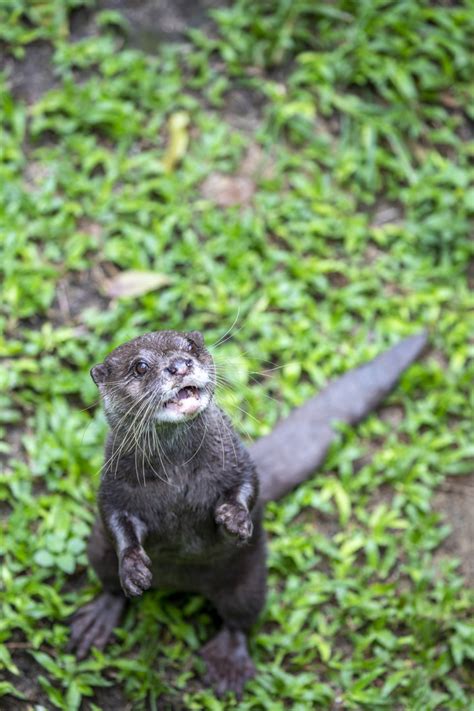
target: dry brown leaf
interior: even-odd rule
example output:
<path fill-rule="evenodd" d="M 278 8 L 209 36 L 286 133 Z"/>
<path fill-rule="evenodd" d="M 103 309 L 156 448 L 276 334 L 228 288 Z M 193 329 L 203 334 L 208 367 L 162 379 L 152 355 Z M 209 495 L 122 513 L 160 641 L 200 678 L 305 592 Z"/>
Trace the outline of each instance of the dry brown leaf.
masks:
<path fill-rule="evenodd" d="M 249 204 L 255 191 L 255 184 L 253 180 L 246 176 L 233 176 L 217 173 L 213 173 L 206 178 L 201 187 L 201 193 L 203 197 L 220 207 L 229 207 L 235 205 L 244 205 Z"/>
<path fill-rule="evenodd" d="M 109 279 L 104 282 L 104 291 L 109 298 L 136 297 L 160 288 L 169 284 L 171 280 L 168 276 L 155 272 L 139 271 L 131 270 L 118 273 L 115 277 Z"/>

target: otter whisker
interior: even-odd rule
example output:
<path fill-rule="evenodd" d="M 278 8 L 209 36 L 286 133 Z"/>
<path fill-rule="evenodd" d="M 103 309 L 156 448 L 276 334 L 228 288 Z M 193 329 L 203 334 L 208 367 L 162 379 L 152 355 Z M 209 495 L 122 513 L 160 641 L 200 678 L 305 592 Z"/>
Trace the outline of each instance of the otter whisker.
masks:
<path fill-rule="evenodd" d="M 235 325 L 238 321 L 240 314 L 240 304 L 237 309 L 237 314 L 234 319 L 234 320 L 229 329 L 214 343 L 207 347 L 209 351 L 213 348 L 217 348 L 223 341 L 224 343 L 223 339 L 227 336 L 227 334 L 231 333 Z"/>
<path fill-rule="evenodd" d="M 83 431 L 81 439 L 81 446 L 84 442 L 84 439 L 86 434 L 94 419 L 93 417 L 90 417 L 88 422 Z M 99 405 L 101 401 L 100 397 L 89 406 L 79 411 L 80 412 L 86 412 L 94 407 Z M 119 386 L 115 386 L 115 387 L 112 391 L 120 389 Z"/>
<path fill-rule="evenodd" d="M 256 417 L 246 410 L 242 408 L 234 403 L 233 407 L 235 407 L 243 413 L 251 418 L 260 425 L 260 421 Z M 229 394 L 233 397 L 235 397 L 234 393 L 230 392 Z M 217 385 L 218 389 L 219 385 Z"/>
<path fill-rule="evenodd" d="M 153 417 L 157 407 L 157 398 L 158 400 L 158 408 L 162 401 L 158 393 L 150 399 L 149 405 L 143 417 L 144 424 L 140 432 L 143 433 L 144 446 L 142 464 L 144 466 L 144 460 L 146 457 L 148 464 L 155 475 L 160 479 L 166 483 L 170 483 L 162 462 L 163 471 L 164 469 L 167 479 L 163 479 L 156 471 L 150 459 L 153 455 L 153 450 L 150 444 L 150 433 L 154 433 L 153 422 Z M 149 452 L 147 457 L 146 446 L 148 446 Z M 144 468 L 143 469 L 144 483 L 145 481 L 145 477 Z"/>
<path fill-rule="evenodd" d="M 151 429 L 153 445 L 156 449 L 157 454 L 163 471 L 165 476 L 165 480 L 154 470 L 153 470 L 157 477 L 169 485 L 174 486 L 174 484 L 169 480 L 169 476 L 167 472 L 161 455 L 168 460 L 169 463 L 171 464 L 164 451 L 161 447 L 157 431 L 156 430 L 156 424 L 154 419 L 151 424 Z M 162 406 L 163 402 L 163 397 L 160 397 L 156 406 L 155 407 L 155 412 Z"/>
<path fill-rule="evenodd" d="M 214 372 L 213 375 L 217 386 L 220 386 L 221 389 L 229 388 L 229 390 L 234 390 L 237 386 L 226 376 L 222 376 L 221 374 Z M 273 397 L 267 393 L 259 391 L 259 397 L 262 396 L 276 403 L 281 407 L 281 401 Z M 249 371 L 249 380 L 257 385 L 261 385 L 256 378 L 252 377 L 251 373 L 256 373 L 260 375 L 257 371 Z M 272 377 L 270 376 L 264 376 L 262 377 Z"/>
<path fill-rule="evenodd" d="M 133 409 L 139 405 L 145 398 L 148 395 L 145 393 L 137 402 L 133 402 L 131 406 L 119 420 L 112 429 L 114 432 L 114 437 L 112 445 L 112 453 L 108 460 L 101 466 L 101 471 L 105 471 L 109 466 L 112 467 L 113 460 L 116 459 L 116 465 L 114 477 L 117 475 L 118 462 L 122 454 L 128 451 L 126 448 L 130 441 L 130 437 L 129 437 L 133 421 L 124 434 L 121 430 L 121 425 L 130 414 Z M 117 450 L 115 450 L 115 444 L 118 434 L 123 434 L 123 438 Z"/>
<path fill-rule="evenodd" d="M 238 461 L 234 443 L 232 435 L 232 431 L 229 425 L 228 425 L 222 412 L 217 408 L 218 413 L 225 432 L 227 432 L 228 436 L 228 440 L 231 444 L 234 455 L 235 461 Z M 223 447 L 223 442 L 221 438 L 221 444 Z"/>
<path fill-rule="evenodd" d="M 240 421 L 240 428 L 243 432 L 243 433 L 249 441 L 249 442 L 253 442 L 253 438 L 250 434 L 246 426 Z M 244 414 L 252 418 L 257 422 L 260 421 L 244 409 L 239 407 L 235 402 L 231 403 L 231 407 L 235 408 L 239 410 Z M 235 399 L 236 398 L 235 394 L 231 392 L 227 392 Z M 216 390 L 220 389 L 220 385 L 216 385 Z"/>
<path fill-rule="evenodd" d="M 223 438 L 222 433 L 222 429 L 221 424 L 219 420 L 217 420 L 217 424 L 219 432 L 219 437 L 221 445 L 222 455 L 222 468 L 224 471 L 225 465 L 225 452 Z"/>
<path fill-rule="evenodd" d="M 142 453 L 141 462 L 143 485 L 146 487 L 145 458 L 153 471 L 154 471 L 152 464 L 147 456 L 145 436 L 149 423 L 150 414 L 154 408 L 155 395 L 152 394 L 143 404 L 139 411 L 137 412 L 133 421 L 133 435 L 135 443 L 134 452 L 135 467 L 137 479 L 139 483 L 139 467 L 137 457 L 140 451 Z M 135 426 L 138 420 L 138 427 Z"/>
<path fill-rule="evenodd" d="M 191 457 L 183 463 L 185 465 L 192 461 L 198 453 L 202 447 L 203 444 L 207 433 L 208 425 L 206 420 L 205 423 L 204 432 L 200 443 L 197 449 Z"/>
<path fill-rule="evenodd" d="M 228 382 L 224 383 L 223 381 L 217 380 L 215 385 L 222 390 L 227 388 L 231 391 L 235 390 L 236 386 Z M 276 403 L 281 407 L 281 400 L 277 399 L 265 392 L 259 391 L 259 398 L 263 396 L 263 397 L 272 401 Z M 261 385 L 254 378 L 250 378 L 256 385 Z"/>
<path fill-rule="evenodd" d="M 134 454 L 137 479 L 139 482 L 139 474 L 138 469 L 137 454 L 139 450 L 142 451 L 142 470 L 144 487 L 146 485 L 145 468 L 144 463 L 145 453 L 141 445 L 141 440 L 144 429 L 148 424 L 148 417 L 152 407 L 154 398 L 153 394 L 146 399 L 138 412 L 137 412 L 133 421 L 133 433 L 136 446 Z M 138 427 L 136 430 L 134 425 L 138 422 Z"/>

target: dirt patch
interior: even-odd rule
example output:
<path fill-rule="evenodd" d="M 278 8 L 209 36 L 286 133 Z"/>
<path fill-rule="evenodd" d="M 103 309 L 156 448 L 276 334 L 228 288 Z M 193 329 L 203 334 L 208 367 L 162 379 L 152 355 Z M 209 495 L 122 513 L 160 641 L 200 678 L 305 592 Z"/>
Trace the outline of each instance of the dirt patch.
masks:
<path fill-rule="evenodd" d="M 271 157 L 265 155 L 261 147 L 257 143 L 251 142 L 236 174 L 232 175 L 216 172 L 209 175 L 201 185 L 201 193 L 203 197 L 218 206 L 224 208 L 236 205 L 246 205 L 250 204 L 257 188 L 257 182 L 260 177 L 270 178 L 273 172 L 273 163 Z"/>
<path fill-rule="evenodd" d="M 204 198 L 212 202 L 219 207 L 228 207 L 236 205 L 246 205 L 250 203 L 255 191 L 255 184 L 251 178 L 244 176 L 231 176 L 220 173 L 212 173 L 204 182 L 201 188 L 201 193 Z"/>
<path fill-rule="evenodd" d="M 127 45 L 153 54 L 166 42 L 184 41 L 187 37 L 187 33 L 190 28 L 198 28 L 209 34 L 213 31 L 214 24 L 208 13 L 211 9 L 228 6 L 226 0 L 143 0 L 101 0 L 94 9 L 82 8 L 72 12 L 70 16 L 70 39 L 77 41 L 97 33 L 94 17 L 96 13 L 105 10 L 115 10 L 120 12 L 125 20 L 124 38 Z M 0 64 L 9 78 L 9 86 L 15 98 L 24 100 L 29 104 L 36 102 L 43 94 L 53 88 L 57 83 L 52 62 L 53 48 L 50 42 L 39 40 L 24 47 L 24 57 L 20 59 L 15 58 L 7 52 L 6 48 L 0 48 Z"/>
<path fill-rule="evenodd" d="M 127 701 L 121 686 L 117 685 L 111 685 L 113 686 L 103 688 L 97 687 L 92 701 L 88 703 L 87 700 L 84 704 L 84 709 L 88 710 L 92 708 L 91 703 L 93 703 L 103 711 L 133 711 L 133 704 Z"/>
<path fill-rule="evenodd" d="M 474 259 L 471 259 L 468 265 L 467 270 L 467 279 L 468 285 L 470 289 L 474 290 Z"/>
<path fill-rule="evenodd" d="M 118 10 L 127 21 L 126 34 L 127 44 L 149 53 L 154 53 L 164 41 L 175 41 L 185 39 L 190 28 L 200 28 L 208 34 L 213 24 L 208 14 L 210 10 L 229 5 L 221 0 L 142 0 L 138 3 L 134 0 L 105 0 L 99 3 L 99 9 Z"/>
<path fill-rule="evenodd" d="M 399 405 L 393 404 L 395 405 L 389 405 L 384 407 L 379 414 L 382 420 L 389 423 L 392 427 L 394 429 L 398 428 L 401 424 L 405 416 L 405 411 L 403 407 Z"/>
<path fill-rule="evenodd" d="M 22 438 L 25 432 L 25 428 L 19 424 L 10 424 L 5 426 L 5 440 L 8 444 L 8 452 L 0 452 L 0 466 L 8 466 L 9 460 L 22 459 L 24 452 L 22 444 Z"/>
<path fill-rule="evenodd" d="M 435 555 L 435 561 L 439 563 L 443 560 L 457 558 L 461 561 L 460 569 L 465 578 L 468 585 L 474 587 L 474 471 L 471 475 L 450 477 L 439 487 L 434 497 L 433 504 L 434 509 L 441 513 L 445 522 L 451 526 L 451 533 L 438 549 Z"/>
<path fill-rule="evenodd" d="M 54 301 L 48 313 L 49 319 L 56 325 L 68 324 L 72 321 L 77 323 L 81 321 L 81 313 L 88 308 L 106 309 L 110 301 L 101 293 L 101 286 L 104 276 L 98 268 L 81 272 L 71 272 L 58 282 Z"/>
<path fill-rule="evenodd" d="M 25 649 L 32 645 L 21 640 L 18 635 L 7 646 L 20 673 L 19 675 L 14 675 L 8 672 L 2 672 L 2 678 L 7 681 L 11 682 L 19 692 L 25 695 L 26 699 L 21 700 L 9 695 L 2 697 L 1 702 L 1 707 L 2 711 L 27 711 L 32 708 L 32 703 L 37 708 L 41 707 L 45 709 L 50 708 L 48 697 L 41 689 L 37 681 L 39 676 L 43 674 L 44 670 Z"/>
<path fill-rule="evenodd" d="M 263 93 L 248 88 L 240 87 L 233 87 L 225 93 L 225 106 L 223 109 L 223 119 L 232 127 L 246 133 L 255 134 L 261 123 L 266 99 Z"/>
<path fill-rule="evenodd" d="M 9 87 L 14 97 L 21 99 L 30 104 L 35 102 L 46 92 L 55 86 L 56 82 L 52 67 L 53 48 L 50 43 L 43 41 L 37 41 L 32 43 L 25 48 L 25 56 L 21 59 L 16 59 L 6 54 L 4 50 L 0 51 L 0 63 L 9 79 Z"/>
<path fill-rule="evenodd" d="M 377 207 L 372 217 L 371 227 L 380 227 L 389 224 L 401 224 L 403 220 L 403 212 L 400 206 L 381 202 Z"/>

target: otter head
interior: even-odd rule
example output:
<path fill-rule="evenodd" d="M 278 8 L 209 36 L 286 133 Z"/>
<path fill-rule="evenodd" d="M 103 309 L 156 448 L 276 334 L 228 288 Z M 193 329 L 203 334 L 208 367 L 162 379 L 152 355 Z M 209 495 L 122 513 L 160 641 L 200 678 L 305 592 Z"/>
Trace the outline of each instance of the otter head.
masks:
<path fill-rule="evenodd" d="M 134 339 L 118 347 L 105 358 L 104 362 L 91 368 L 91 376 L 101 392 L 107 417 L 112 425 L 131 418 L 139 420 L 173 423 L 179 423 L 192 419 L 205 410 L 211 400 L 215 385 L 213 359 L 205 348 L 202 335 L 196 331 L 187 333 L 172 331 L 157 331 Z"/>

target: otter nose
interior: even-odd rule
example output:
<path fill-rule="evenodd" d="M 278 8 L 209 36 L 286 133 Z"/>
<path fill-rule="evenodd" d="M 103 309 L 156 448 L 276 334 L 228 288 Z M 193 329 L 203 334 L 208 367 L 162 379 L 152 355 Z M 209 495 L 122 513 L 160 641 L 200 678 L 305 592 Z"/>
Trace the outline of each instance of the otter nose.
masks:
<path fill-rule="evenodd" d="M 178 358 L 171 360 L 166 369 L 169 373 L 173 375 L 184 375 L 191 369 L 193 362 L 191 359 Z"/>

